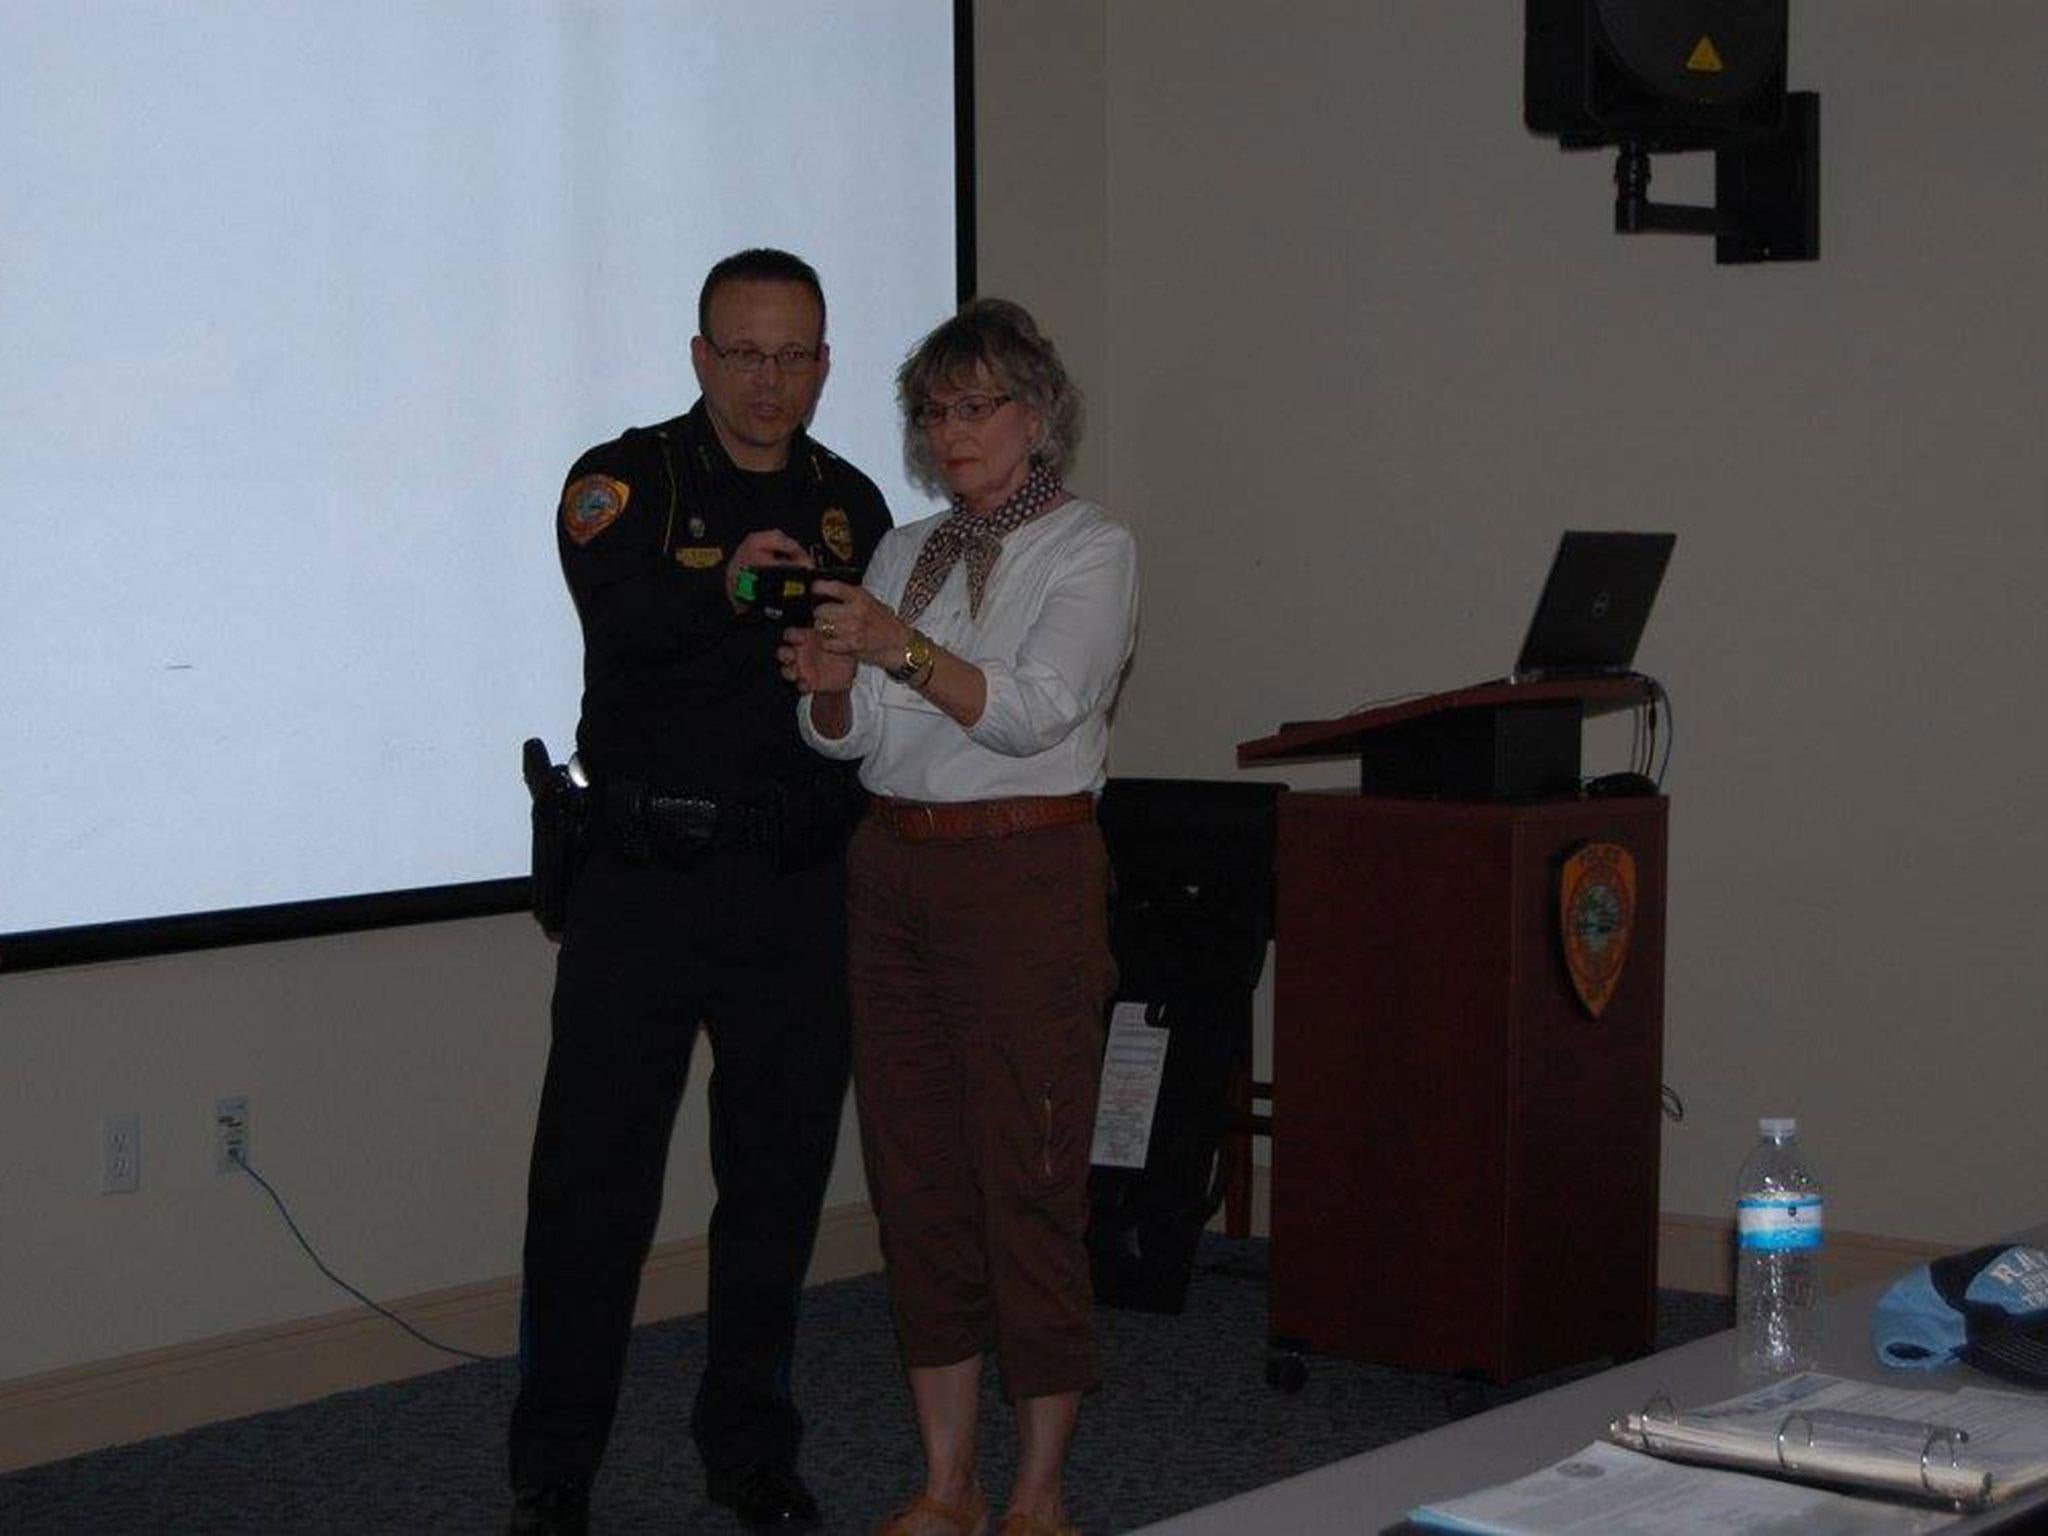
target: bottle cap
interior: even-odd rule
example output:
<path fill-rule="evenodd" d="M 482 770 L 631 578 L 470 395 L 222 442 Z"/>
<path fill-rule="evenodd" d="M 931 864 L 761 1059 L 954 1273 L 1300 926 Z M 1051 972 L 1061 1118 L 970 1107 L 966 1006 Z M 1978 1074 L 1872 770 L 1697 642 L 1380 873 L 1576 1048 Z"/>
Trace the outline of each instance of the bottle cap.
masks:
<path fill-rule="evenodd" d="M 1758 1123 L 1759 1133 L 1766 1138 L 1781 1139 L 1797 1135 L 1797 1119 L 1792 1117 L 1762 1117 Z"/>

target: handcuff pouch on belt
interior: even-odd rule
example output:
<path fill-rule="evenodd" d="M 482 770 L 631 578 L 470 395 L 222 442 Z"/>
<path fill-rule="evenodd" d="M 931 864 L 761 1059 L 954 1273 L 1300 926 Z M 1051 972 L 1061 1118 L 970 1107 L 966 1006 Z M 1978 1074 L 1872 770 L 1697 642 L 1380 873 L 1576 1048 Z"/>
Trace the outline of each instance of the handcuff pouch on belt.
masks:
<path fill-rule="evenodd" d="M 522 749 L 522 771 L 532 802 L 530 909 L 547 936 L 559 939 L 565 922 L 570 881 L 581 854 L 587 829 L 586 793 L 572 780 L 567 766 L 554 764 L 542 740 L 535 738 L 526 740 Z"/>
<path fill-rule="evenodd" d="M 607 800 L 607 811 L 617 808 L 621 816 L 619 847 L 623 856 L 633 862 L 658 862 L 669 867 L 687 868 L 716 846 L 771 846 L 753 819 L 742 815 L 739 808 L 707 796 L 667 793 L 627 782 L 613 787 L 626 793 L 620 800 Z"/>

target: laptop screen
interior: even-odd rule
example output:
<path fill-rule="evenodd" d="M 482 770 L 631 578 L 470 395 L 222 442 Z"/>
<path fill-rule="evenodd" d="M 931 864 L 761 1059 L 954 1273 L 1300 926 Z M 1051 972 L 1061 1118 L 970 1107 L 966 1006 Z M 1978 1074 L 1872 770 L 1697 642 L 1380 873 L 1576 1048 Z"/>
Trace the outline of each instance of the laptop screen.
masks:
<path fill-rule="evenodd" d="M 1675 534 L 1567 530 L 1562 536 L 1513 672 L 1516 678 L 1625 672 L 1630 668 L 1675 541 Z"/>

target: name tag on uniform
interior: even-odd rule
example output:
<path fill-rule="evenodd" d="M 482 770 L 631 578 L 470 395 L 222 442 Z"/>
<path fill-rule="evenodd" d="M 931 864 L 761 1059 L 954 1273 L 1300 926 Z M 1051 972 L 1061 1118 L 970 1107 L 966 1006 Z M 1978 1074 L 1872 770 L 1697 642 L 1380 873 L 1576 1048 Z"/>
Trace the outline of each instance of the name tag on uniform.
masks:
<path fill-rule="evenodd" d="M 726 555 L 720 546 L 684 546 L 674 550 L 674 560 L 687 569 L 706 569 L 723 565 Z"/>

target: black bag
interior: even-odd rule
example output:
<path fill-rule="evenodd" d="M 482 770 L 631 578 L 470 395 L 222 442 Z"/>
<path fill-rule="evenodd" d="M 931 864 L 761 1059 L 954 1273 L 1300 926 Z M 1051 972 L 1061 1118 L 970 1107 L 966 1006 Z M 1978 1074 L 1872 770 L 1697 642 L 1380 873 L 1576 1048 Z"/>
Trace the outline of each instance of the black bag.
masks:
<path fill-rule="evenodd" d="M 1271 935 L 1274 821 L 1279 784 L 1111 778 L 1097 811 L 1112 863 L 1111 949 L 1119 970 L 1118 1001 L 1144 1003 L 1147 1023 L 1171 1031 L 1144 1168 L 1092 1168 L 1089 1244 L 1096 1296 L 1105 1303 L 1168 1313 L 1182 1311 L 1199 1235 L 1223 1201 L 1218 1150 L 1231 1114 L 1227 1091 L 1232 1072 L 1251 1059 L 1251 1002 Z"/>

